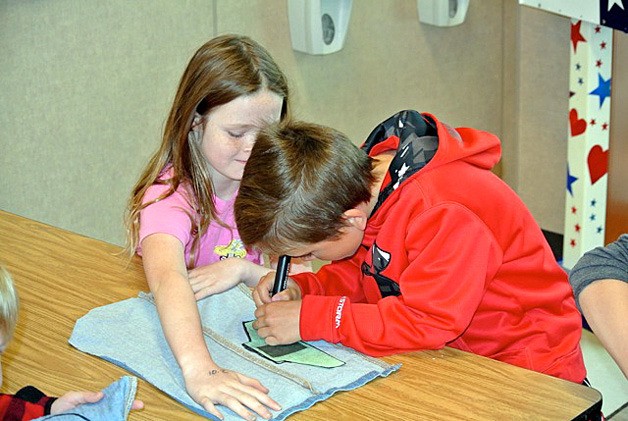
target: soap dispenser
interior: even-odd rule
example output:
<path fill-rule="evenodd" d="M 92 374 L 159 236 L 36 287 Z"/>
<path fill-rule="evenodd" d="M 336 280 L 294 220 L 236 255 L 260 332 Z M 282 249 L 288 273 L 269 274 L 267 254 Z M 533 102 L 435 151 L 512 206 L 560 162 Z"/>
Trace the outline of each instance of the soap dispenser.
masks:
<path fill-rule="evenodd" d="M 469 5 L 469 0 L 417 0 L 417 5 L 419 20 L 420 22 L 436 26 L 446 27 L 458 25 L 464 21 Z"/>
<path fill-rule="evenodd" d="M 288 0 L 288 13 L 292 46 L 294 50 L 315 55 L 335 53 L 343 48 L 348 28 L 352 6 L 352 0 Z"/>

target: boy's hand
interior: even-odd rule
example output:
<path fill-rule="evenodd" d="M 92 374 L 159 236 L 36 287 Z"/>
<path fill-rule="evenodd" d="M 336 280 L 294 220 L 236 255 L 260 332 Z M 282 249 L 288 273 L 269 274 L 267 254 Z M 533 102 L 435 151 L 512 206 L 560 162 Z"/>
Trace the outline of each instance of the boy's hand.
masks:
<path fill-rule="evenodd" d="M 287 280 L 287 286 L 285 290 L 280 292 L 273 296 L 271 296 L 275 278 L 275 271 L 268 273 L 261 278 L 252 293 L 252 297 L 257 307 L 276 301 L 280 301 L 301 300 L 301 289 L 289 276 Z"/>
<path fill-rule="evenodd" d="M 68 411 L 75 408 L 80 405 L 88 403 L 94 403 L 100 401 L 104 396 L 103 392 L 75 391 L 71 391 L 60 397 L 53 402 L 50 409 L 52 415 Z M 131 408 L 135 410 L 144 408 L 143 402 L 135 399 Z"/>
<path fill-rule="evenodd" d="M 259 306 L 255 312 L 256 319 L 252 326 L 257 330 L 258 335 L 264 339 L 268 345 L 272 346 L 286 344 L 290 344 L 301 340 L 300 333 L 300 321 L 301 299 L 295 300 L 286 300 L 276 301 Z M 288 290 L 282 292 L 288 292 Z"/>

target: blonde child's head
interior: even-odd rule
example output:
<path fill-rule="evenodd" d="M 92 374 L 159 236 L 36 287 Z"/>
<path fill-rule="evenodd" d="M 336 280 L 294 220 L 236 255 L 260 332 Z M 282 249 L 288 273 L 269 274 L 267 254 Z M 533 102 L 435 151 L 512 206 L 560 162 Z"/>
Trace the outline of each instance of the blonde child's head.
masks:
<path fill-rule="evenodd" d="M 18 300 L 17 293 L 14 287 L 12 279 L 10 274 L 4 267 L 0 266 L 0 356 L 4 351 L 12 336 L 17 322 L 18 312 Z M 2 383 L 2 367 L 0 362 L 0 386 Z"/>
<path fill-rule="evenodd" d="M 0 266 L 0 338 L 2 338 L 2 342 L 6 343 L 11 338 L 16 326 L 18 315 L 18 298 L 17 293 L 14 287 L 11 275 L 4 267 Z"/>

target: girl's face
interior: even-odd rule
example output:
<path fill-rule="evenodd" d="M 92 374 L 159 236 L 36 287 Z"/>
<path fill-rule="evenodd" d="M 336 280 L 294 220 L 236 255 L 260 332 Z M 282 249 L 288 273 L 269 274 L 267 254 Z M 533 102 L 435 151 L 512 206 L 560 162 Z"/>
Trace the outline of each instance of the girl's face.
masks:
<path fill-rule="evenodd" d="M 236 192 L 243 174 L 244 167 L 249 157 L 257 135 L 262 126 L 279 120 L 283 103 L 283 97 L 265 88 L 251 95 L 241 96 L 227 103 L 215 108 L 206 115 L 202 139 L 202 152 L 209 164 L 209 169 L 216 195 L 223 199 L 230 199 Z"/>

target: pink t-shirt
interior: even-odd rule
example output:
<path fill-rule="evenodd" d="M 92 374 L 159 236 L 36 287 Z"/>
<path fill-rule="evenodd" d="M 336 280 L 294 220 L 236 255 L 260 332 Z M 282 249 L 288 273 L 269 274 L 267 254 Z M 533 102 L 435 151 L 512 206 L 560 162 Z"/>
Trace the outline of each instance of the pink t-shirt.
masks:
<path fill-rule="evenodd" d="M 163 233 L 172 235 L 181 241 L 184 246 L 186 264 L 189 264 L 193 240 L 191 215 L 197 217 L 197 213 L 186 198 L 191 194 L 181 184 L 173 194 L 146 207 L 140 212 L 140 222 L 138 254 L 141 255 L 141 243 L 143 239 L 152 234 Z M 221 221 L 231 228 L 224 227 L 215 221 L 211 222 L 206 233 L 202 237 L 198 246 L 195 262 L 196 267 L 207 265 L 229 257 L 235 257 L 244 258 L 258 264 L 262 264 L 262 255 L 256 250 L 247 250 L 240 239 L 236 226 L 233 208 L 235 200 L 235 196 L 227 201 L 214 196 L 217 215 Z M 144 203 L 154 200 L 168 190 L 169 186 L 165 184 L 153 184 L 147 191 L 143 199 Z M 170 171 L 166 171 L 165 178 L 169 176 Z"/>

